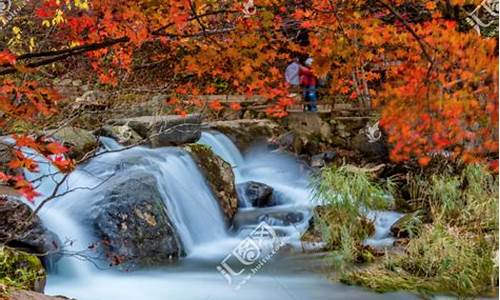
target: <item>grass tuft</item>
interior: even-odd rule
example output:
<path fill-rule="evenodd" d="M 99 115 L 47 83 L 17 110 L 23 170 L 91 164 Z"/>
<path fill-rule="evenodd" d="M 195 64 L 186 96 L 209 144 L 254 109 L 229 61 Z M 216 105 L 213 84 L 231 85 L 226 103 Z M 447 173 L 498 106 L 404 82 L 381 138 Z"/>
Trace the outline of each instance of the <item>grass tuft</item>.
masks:
<path fill-rule="evenodd" d="M 330 169 L 322 173 L 321 182 L 318 186 L 318 196 L 328 199 L 327 212 L 322 214 L 322 222 L 327 225 L 329 237 L 338 239 L 332 245 L 334 257 L 339 258 L 336 265 L 341 272 L 341 282 L 365 286 L 381 292 L 407 290 L 422 294 L 449 294 L 461 297 L 486 296 L 496 295 L 498 288 L 498 175 L 489 173 L 485 167 L 480 165 L 469 165 L 462 168 L 460 173 L 446 172 L 439 174 L 420 174 L 411 176 L 408 187 L 413 207 L 424 213 L 428 218 L 418 218 L 419 213 L 415 212 L 415 222 L 410 222 L 410 240 L 401 251 L 387 253 L 383 259 L 367 267 L 352 264 L 360 261 L 356 258 L 363 254 L 363 248 L 358 247 L 359 241 L 366 236 L 367 230 L 360 234 L 356 233 L 360 224 L 356 222 L 364 208 L 377 208 L 390 190 L 370 181 L 365 175 L 348 173 L 341 169 Z M 427 220 L 426 224 L 422 224 L 422 220 Z"/>

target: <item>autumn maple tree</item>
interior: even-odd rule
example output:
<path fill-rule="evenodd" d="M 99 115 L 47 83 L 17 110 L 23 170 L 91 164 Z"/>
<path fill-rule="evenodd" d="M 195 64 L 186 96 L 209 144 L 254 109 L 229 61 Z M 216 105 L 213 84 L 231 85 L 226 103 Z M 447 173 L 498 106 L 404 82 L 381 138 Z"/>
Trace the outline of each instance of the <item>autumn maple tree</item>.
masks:
<path fill-rule="evenodd" d="M 24 156 L 18 147 L 31 147 L 48 157 L 63 171 L 69 171 L 74 163 L 62 155 L 68 150 L 44 135 L 44 129 L 53 125 L 50 121 L 60 102 L 67 101 L 52 88 L 50 78 L 59 75 L 66 61 L 79 60 L 78 68 L 91 70 L 96 80 L 113 88 L 135 71 L 137 65 L 168 64 L 170 74 L 162 79 L 170 84 L 168 103 L 182 116 L 191 108 L 206 105 L 197 96 L 217 93 L 217 83 L 223 82 L 233 94 L 259 95 L 268 100 L 267 114 L 271 117 L 286 117 L 286 107 L 294 102 L 283 79 L 283 69 L 294 55 L 314 56 L 313 70 L 318 77 L 325 79 L 327 92 L 350 101 L 364 101 L 380 112 L 380 123 L 388 135 L 393 161 L 416 159 L 425 166 L 434 153 L 448 152 L 451 158 L 471 162 L 488 160 L 495 166 L 498 153 L 498 36 L 485 38 L 464 22 L 465 7 L 479 5 L 481 1 L 449 0 L 445 1 L 431 0 L 405 1 L 398 0 L 352 1 L 322 0 L 244 0 L 240 1 L 162 0 L 121 1 L 117 0 L 44 0 L 26 2 L 17 16 L 3 21 L 0 56 L 0 98 L 1 126 L 3 134 L 12 134 L 17 146 L 13 148 L 15 158 L 9 165 L 10 171 L 0 172 L 0 180 L 20 189 L 30 196 L 35 195 L 32 187 L 15 169 L 25 168 L 36 171 L 36 163 Z M 214 100 L 206 106 L 214 111 L 242 109 L 239 103 L 224 103 Z M 29 121 L 33 128 L 19 132 L 17 125 L 20 120 Z"/>

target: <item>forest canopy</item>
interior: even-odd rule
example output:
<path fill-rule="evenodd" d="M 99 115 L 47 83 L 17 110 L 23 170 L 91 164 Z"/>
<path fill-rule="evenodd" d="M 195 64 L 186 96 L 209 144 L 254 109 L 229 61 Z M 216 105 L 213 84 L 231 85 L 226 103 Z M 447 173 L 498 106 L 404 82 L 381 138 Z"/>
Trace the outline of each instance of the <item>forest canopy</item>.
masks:
<path fill-rule="evenodd" d="M 1 16 L 0 59 L 0 133 L 12 136 L 19 147 L 31 147 L 43 154 L 63 171 L 70 171 L 75 163 L 65 155 L 67 149 L 50 139 L 46 131 L 61 124 L 61 105 L 72 101 L 53 85 L 52 79 L 69 72 L 87 82 L 116 90 L 126 81 L 140 80 L 143 71 L 156 66 L 154 79 L 157 84 L 167 87 L 170 97 L 164 100 L 181 116 L 204 104 L 197 96 L 229 91 L 233 94 L 264 96 L 268 104 L 266 112 L 270 119 L 287 116 L 286 107 L 294 102 L 283 78 L 284 67 L 296 57 L 314 57 L 312 68 L 316 76 L 323 79 L 327 93 L 349 101 L 367 103 L 380 113 L 380 123 L 387 135 L 391 147 L 390 158 L 397 162 L 413 159 L 426 166 L 434 153 L 445 153 L 451 159 L 459 159 L 467 163 L 486 162 L 495 170 L 498 165 L 498 21 L 490 21 L 485 13 L 478 15 L 484 21 L 471 24 L 470 12 L 483 5 L 485 1 L 445 0 L 403 1 L 399 0 L 349 1 L 325 0 L 246 0 L 242 1 L 160 0 L 129 1 L 109 0 L 44 0 L 40 1 L 14 0 Z M 32 198 L 36 192 L 17 170 L 23 168 L 34 171 L 39 166 L 13 146 L 14 157 L 6 169 L 0 171 L 0 181 L 16 187 Z M 213 101 L 207 105 L 212 110 L 240 110 L 239 104 Z M 29 122 L 30 128 L 19 128 L 20 122 Z M 491 26 L 496 27 L 496 33 L 491 34 Z"/>

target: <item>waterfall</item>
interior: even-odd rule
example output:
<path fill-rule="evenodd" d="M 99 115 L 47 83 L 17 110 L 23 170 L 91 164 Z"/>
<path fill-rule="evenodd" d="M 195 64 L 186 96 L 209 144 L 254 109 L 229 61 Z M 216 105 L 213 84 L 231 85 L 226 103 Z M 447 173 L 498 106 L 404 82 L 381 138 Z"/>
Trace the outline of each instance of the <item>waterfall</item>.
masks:
<path fill-rule="evenodd" d="M 125 148 L 115 140 L 109 137 L 107 137 L 101 136 L 100 138 L 99 136 L 99 141 L 107 151 L 114 151 L 119 150 Z"/>
<path fill-rule="evenodd" d="M 263 144 L 254 145 L 243 155 L 229 138 L 223 134 L 213 131 L 203 132 L 199 143 L 209 146 L 214 152 L 232 165 L 235 175 L 236 184 L 251 181 L 261 182 L 272 187 L 274 196 L 280 198 L 280 205 L 270 208 L 240 208 L 234 223 L 242 225 L 241 236 L 245 236 L 255 225 L 264 220 L 288 237 L 290 243 L 297 242 L 301 234 L 307 229 L 311 215 L 312 199 L 312 190 L 309 184 L 309 168 L 293 157 L 285 153 L 268 149 L 267 145 Z M 294 214 L 299 220 L 290 225 L 283 226 L 277 217 L 285 214 Z"/>
<path fill-rule="evenodd" d="M 219 205 L 204 177 L 188 152 L 180 148 L 171 147 L 152 149 L 141 147 L 126 148 L 110 138 L 99 138 L 103 148 L 98 151 L 96 156 L 70 173 L 58 192 L 63 195 L 47 203 L 39 214 L 45 225 L 59 236 L 64 245 L 65 256 L 56 263 L 55 271 L 49 273 L 46 290 L 47 294 L 62 294 L 84 300 L 119 299 L 129 300 L 144 299 L 156 300 L 165 299 L 235 299 L 254 299 L 263 295 L 277 299 L 289 299 L 289 294 L 282 292 L 283 285 L 300 288 L 305 281 L 315 285 L 314 290 L 322 295 L 318 299 L 330 299 L 333 291 L 321 278 L 295 271 L 297 265 L 294 261 L 286 268 L 275 266 L 284 273 L 261 271 L 237 295 L 214 267 L 231 252 L 263 221 L 270 225 L 283 241 L 293 246 L 300 247 L 300 236 L 308 228 L 313 204 L 312 189 L 309 185 L 309 168 L 290 155 L 270 149 L 265 145 L 255 145 L 243 154 L 227 136 L 216 132 L 204 132 L 199 142 L 212 148 L 214 152 L 232 165 L 237 185 L 253 180 L 273 187 L 273 197 L 279 198 L 279 202 L 270 207 L 253 207 L 239 208 L 231 228 L 227 228 Z M 88 257 L 98 260 L 97 254 L 87 247 L 97 240 L 89 215 L 92 208 L 99 204 L 114 186 L 113 179 L 121 177 L 128 178 L 145 173 L 154 178 L 172 224 L 178 234 L 187 255 L 179 263 L 168 268 L 130 272 L 116 272 L 112 270 L 100 270 L 88 261 Z M 35 183 L 41 195 L 35 199 L 35 206 L 51 195 L 58 184 L 64 177 L 49 161 L 28 149 L 23 149 L 26 154 L 40 163 L 40 172 L 34 173 L 26 172 L 27 178 Z M 385 235 L 393 220 L 392 215 L 386 219 L 378 217 L 377 235 Z"/>
<path fill-rule="evenodd" d="M 242 154 L 229 138 L 222 134 L 210 133 L 206 132 L 202 132 L 201 138 L 198 143 L 209 146 L 215 154 L 222 158 L 232 166 L 235 179 L 236 183 L 240 182 L 241 175 L 240 170 L 244 163 L 244 160 Z"/>
<path fill-rule="evenodd" d="M 49 229 L 57 233 L 62 241 L 71 240 L 70 245 L 66 245 L 66 252 L 79 253 L 84 250 L 97 239 L 87 224 L 85 219 L 93 204 L 103 199 L 103 191 L 107 188 L 106 181 L 119 176 L 131 176 L 138 173 L 146 173 L 152 175 L 156 178 L 158 190 L 167 208 L 167 212 L 182 242 L 185 251 L 189 254 L 196 246 L 216 240 L 224 239 L 227 235 L 224 221 L 221 210 L 202 174 L 190 155 L 185 151 L 179 148 L 168 148 L 150 149 L 143 147 L 136 147 L 122 151 L 117 143 L 108 139 L 103 139 L 109 153 L 101 153 L 86 164 L 79 166 L 68 177 L 60 189 L 59 194 L 70 192 L 49 202 L 40 212 L 40 216 Z M 26 154 L 36 159 L 40 164 L 40 172 L 34 173 L 26 172 L 28 179 L 37 181 L 38 189 L 42 195 L 36 198 L 36 204 L 40 203 L 53 192 L 57 184 L 63 177 L 49 161 L 32 151 L 25 149 Z M 81 269 L 66 261 L 57 265 L 66 265 L 70 270 Z"/>

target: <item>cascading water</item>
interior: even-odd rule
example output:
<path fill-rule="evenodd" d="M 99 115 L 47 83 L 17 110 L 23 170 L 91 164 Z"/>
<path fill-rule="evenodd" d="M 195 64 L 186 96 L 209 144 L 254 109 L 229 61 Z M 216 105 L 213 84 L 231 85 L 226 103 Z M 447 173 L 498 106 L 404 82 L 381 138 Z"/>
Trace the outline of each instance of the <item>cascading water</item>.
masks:
<path fill-rule="evenodd" d="M 237 183 L 248 181 L 256 181 L 268 184 L 274 188 L 274 192 L 281 200 L 282 204 L 276 207 L 262 208 L 241 208 L 235 220 L 235 225 L 246 225 L 256 220 L 264 220 L 279 231 L 290 237 L 287 242 L 298 246 L 300 234 L 306 230 L 309 224 L 311 206 L 321 203 L 320 199 L 313 199 L 311 190 L 309 186 L 309 172 L 308 168 L 291 157 L 277 151 L 269 151 L 265 145 L 254 146 L 243 157 L 237 148 L 227 136 L 217 132 L 203 132 L 200 143 L 210 146 L 215 153 L 230 163 L 233 167 Z M 375 234 L 363 242 L 367 245 L 378 248 L 388 247 L 392 245 L 395 239 L 390 236 L 390 228 L 404 214 L 387 211 L 369 211 L 366 216 L 375 224 Z M 295 215 L 291 217 L 297 222 L 282 227 L 282 222 L 273 218 L 273 214 L 282 216 L 287 213 Z"/>
<path fill-rule="evenodd" d="M 266 145 L 256 145 L 244 156 L 228 137 L 218 132 L 203 132 L 199 143 L 210 147 L 212 151 L 232 166 L 236 184 L 252 181 L 260 182 L 273 187 L 273 197 L 279 198 L 279 205 L 261 208 L 253 207 L 240 207 L 233 221 L 236 232 L 232 232 L 226 238 L 215 240 L 211 243 L 198 247 L 190 254 L 189 258 L 208 260 L 220 259 L 230 252 L 240 241 L 248 236 L 261 222 L 265 222 L 271 226 L 281 238 L 282 241 L 298 248 L 301 234 L 307 229 L 311 215 L 312 194 L 309 185 L 309 172 L 306 167 L 290 156 L 283 153 L 274 152 L 269 150 Z M 243 198 L 240 192 L 239 199 Z"/>
<path fill-rule="evenodd" d="M 232 165 L 235 175 L 236 184 L 252 181 L 263 183 L 273 188 L 273 197 L 278 198 L 279 205 L 271 207 L 261 208 L 248 207 L 240 208 L 234 222 L 241 228 L 241 236 L 246 236 L 261 220 L 273 226 L 276 231 L 288 238 L 287 242 L 292 243 L 297 242 L 301 234 L 307 229 L 311 215 L 312 197 L 312 192 L 309 186 L 309 171 L 307 167 L 292 157 L 280 152 L 270 151 L 266 144 L 255 145 L 243 156 L 231 140 L 226 136 L 217 132 L 203 132 L 199 143 L 209 146 L 214 152 Z"/>
<path fill-rule="evenodd" d="M 340 288 L 317 275 L 309 273 L 296 274 L 294 270 L 300 263 L 280 265 L 278 273 L 268 274 L 263 270 L 241 291 L 235 292 L 214 268 L 224 256 L 261 221 L 266 221 L 290 243 L 294 242 L 307 227 L 311 213 L 311 191 L 308 180 L 309 171 L 290 156 L 270 151 L 263 146 L 254 148 L 243 156 L 230 140 L 221 133 L 203 133 L 200 143 L 207 145 L 234 167 L 236 183 L 252 180 L 270 185 L 281 203 L 274 207 L 240 209 L 234 221 L 236 232 L 227 232 L 221 211 L 208 185 L 189 154 L 180 148 L 168 148 L 152 149 L 137 147 L 126 149 L 111 139 L 101 138 L 101 142 L 109 153 L 103 152 L 71 173 L 58 191 L 64 195 L 50 202 L 40 211 L 40 215 L 47 227 L 58 235 L 65 244 L 65 252 L 73 254 L 58 261 L 55 273 L 49 274 L 46 292 L 50 294 L 62 294 L 82 300 L 121 299 L 125 300 L 200 299 L 257 299 L 264 295 L 276 299 L 289 299 L 291 294 L 296 294 L 300 298 L 307 298 L 308 292 L 314 290 L 318 299 L 328 299 Z M 161 270 L 140 271 L 127 273 L 99 269 L 91 263 L 80 258 L 89 255 L 88 247 L 96 238 L 86 219 L 89 210 L 104 197 L 103 192 L 110 178 L 144 172 L 153 175 L 172 222 L 188 255 L 180 263 Z M 63 177 L 46 161 L 32 153 L 37 159 L 42 161 L 40 173 L 27 175 L 31 180 L 35 180 L 42 194 L 37 200 L 37 204 L 51 194 L 57 184 Z M 364 300 L 368 295 L 352 288 L 340 287 L 343 293 L 351 293 Z"/>
<path fill-rule="evenodd" d="M 224 221 L 221 212 L 213 195 L 199 170 L 189 154 L 181 149 L 172 148 L 149 149 L 142 147 L 136 147 L 122 151 L 106 153 L 95 158 L 86 165 L 78 168 L 67 179 L 67 183 L 61 192 L 76 190 L 50 203 L 47 208 L 49 212 L 55 210 L 64 210 L 76 220 L 84 221 L 81 212 L 89 211 L 92 205 L 102 199 L 102 188 L 106 186 L 106 181 L 113 177 L 142 173 L 152 174 L 156 179 L 158 190 L 162 196 L 171 219 L 177 231 L 188 254 L 197 245 L 226 237 Z M 53 180 L 50 175 L 42 183 L 40 187 L 41 191 L 52 191 L 58 179 Z M 111 151 L 121 150 L 115 145 L 106 140 L 106 145 L 111 145 Z M 57 177 L 62 177 L 59 173 Z"/>

